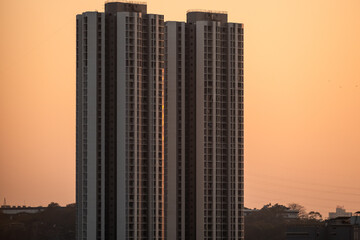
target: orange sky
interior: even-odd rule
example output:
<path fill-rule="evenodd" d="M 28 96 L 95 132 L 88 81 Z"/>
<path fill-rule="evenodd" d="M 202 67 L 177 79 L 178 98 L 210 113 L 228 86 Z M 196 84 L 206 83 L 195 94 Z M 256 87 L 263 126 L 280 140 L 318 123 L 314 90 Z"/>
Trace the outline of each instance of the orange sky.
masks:
<path fill-rule="evenodd" d="M 220 1 L 208 0 L 148 0 L 148 12 L 165 14 L 165 20 L 184 20 L 188 9 L 228 10 L 229 21 L 245 23 L 245 206 L 259 208 L 268 202 L 285 204 L 295 201 L 305 206 L 307 210 L 317 210 L 325 214 L 339 205 L 344 205 L 346 209 L 354 212 L 360 209 L 360 0 L 224 0 Z M 103 1 L 87 0 L 65 0 L 61 1 L 45 0 L 0 1 L 0 198 L 6 197 L 9 204 L 46 205 L 53 200 L 63 205 L 75 201 L 75 14 L 90 10 L 103 11 Z"/>

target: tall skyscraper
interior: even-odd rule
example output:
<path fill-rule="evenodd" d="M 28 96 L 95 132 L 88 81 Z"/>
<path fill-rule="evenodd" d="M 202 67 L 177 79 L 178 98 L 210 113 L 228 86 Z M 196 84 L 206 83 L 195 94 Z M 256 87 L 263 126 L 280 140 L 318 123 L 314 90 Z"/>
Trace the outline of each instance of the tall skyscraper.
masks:
<path fill-rule="evenodd" d="M 243 191 L 244 187 L 243 164 L 244 135 L 243 130 L 243 25 L 236 23 L 228 23 L 227 14 L 218 12 L 189 11 L 187 15 L 187 23 L 179 22 L 166 22 L 166 150 L 167 182 L 167 227 L 169 239 L 244 239 L 243 220 Z"/>
<path fill-rule="evenodd" d="M 77 16 L 77 58 L 76 67 L 77 79 L 76 162 L 77 240 L 94 239 L 111 240 L 138 239 L 243 239 L 243 24 L 227 23 L 227 13 L 192 11 L 187 14 L 187 22 L 164 22 L 163 15 L 147 14 L 147 6 L 141 3 L 119 2 L 105 3 L 105 12 L 86 12 Z"/>
<path fill-rule="evenodd" d="M 77 239 L 165 239 L 164 171 L 164 33 L 164 19 L 163 15 L 147 14 L 146 4 L 140 4 L 112 2 L 105 4 L 105 13 L 87 12 L 77 16 L 77 195 Z"/>

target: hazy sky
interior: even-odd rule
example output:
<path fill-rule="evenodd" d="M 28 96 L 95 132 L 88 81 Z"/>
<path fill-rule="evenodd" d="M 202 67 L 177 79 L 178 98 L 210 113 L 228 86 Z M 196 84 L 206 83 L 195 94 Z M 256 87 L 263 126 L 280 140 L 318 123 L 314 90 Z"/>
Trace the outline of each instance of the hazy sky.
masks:
<path fill-rule="evenodd" d="M 284 204 L 295 202 L 304 205 L 308 211 L 317 210 L 325 214 L 340 205 L 353 212 L 360 209 L 360 0 L 354 0 L 184 0 L 148 0 L 148 12 L 164 14 L 166 20 L 184 21 L 188 9 L 224 10 L 228 12 L 230 21 L 245 23 L 245 206 L 259 208 L 270 202 Z M 0 200 L 6 197 L 8 204 L 47 205 L 51 200 L 64 205 L 75 201 L 75 15 L 84 11 L 103 11 L 103 1 L 87 0 L 19 0 L 15 1 L 0 1 Z"/>

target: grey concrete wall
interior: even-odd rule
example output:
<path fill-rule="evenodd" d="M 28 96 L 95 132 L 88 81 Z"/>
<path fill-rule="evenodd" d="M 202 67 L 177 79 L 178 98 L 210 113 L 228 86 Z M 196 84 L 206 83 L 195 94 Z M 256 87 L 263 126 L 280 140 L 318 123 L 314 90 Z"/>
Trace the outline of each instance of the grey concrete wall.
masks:
<path fill-rule="evenodd" d="M 167 239 L 177 239 L 177 191 L 177 61 L 176 57 L 177 49 L 177 38 L 176 34 L 177 24 L 176 22 L 166 22 L 167 32 L 167 55 L 168 53 L 167 62 L 167 88 L 168 126 L 167 125 L 168 132 L 168 137 L 167 148 L 168 154 L 167 163 L 168 167 L 167 172 L 168 175 L 167 180 L 167 192 L 168 196 L 167 198 L 168 202 L 167 206 Z"/>
<path fill-rule="evenodd" d="M 125 18 L 129 13 L 122 12 L 117 14 L 117 134 L 117 203 L 117 239 L 120 240 L 126 239 L 126 198 L 127 194 L 126 187 L 126 163 L 127 159 L 126 154 L 126 141 L 127 137 L 126 132 L 126 64 L 126 36 L 125 32 L 126 28 L 126 23 Z"/>
<path fill-rule="evenodd" d="M 97 165 L 97 126 L 97 13 L 93 12 L 91 13 L 86 13 L 88 20 L 88 29 L 87 33 L 88 49 L 87 48 L 88 55 L 87 78 L 87 100 L 88 98 L 87 120 L 87 182 L 87 240 L 96 240 L 96 231 L 97 227 L 96 225 L 97 215 L 96 211 L 97 207 L 96 195 Z"/>
<path fill-rule="evenodd" d="M 200 21 L 196 23 L 196 142 L 197 146 L 196 153 L 196 229 L 196 239 L 200 240 L 204 239 L 204 27 L 208 23 L 205 21 Z"/>

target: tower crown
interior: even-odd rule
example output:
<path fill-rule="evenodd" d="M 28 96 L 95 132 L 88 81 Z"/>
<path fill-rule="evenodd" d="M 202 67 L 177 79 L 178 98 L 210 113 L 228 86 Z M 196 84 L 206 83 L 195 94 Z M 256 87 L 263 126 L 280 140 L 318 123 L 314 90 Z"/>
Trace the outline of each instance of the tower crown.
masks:
<path fill-rule="evenodd" d="M 142 2 L 130 1 L 125 1 L 117 2 L 119 1 L 113 2 L 114 1 L 109 1 L 105 3 L 105 12 L 107 13 L 126 12 L 140 12 L 144 14 L 148 13 L 147 12 L 147 7 L 146 3 Z"/>
<path fill-rule="evenodd" d="M 190 23 L 194 23 L 198 21 L 218 21 L 222 23 L 226 23 L 228 21 L 227 18 L 227 12 L 216 11 L 200 10 L 189 10 L 187 13 L 187 22 Z"/>

